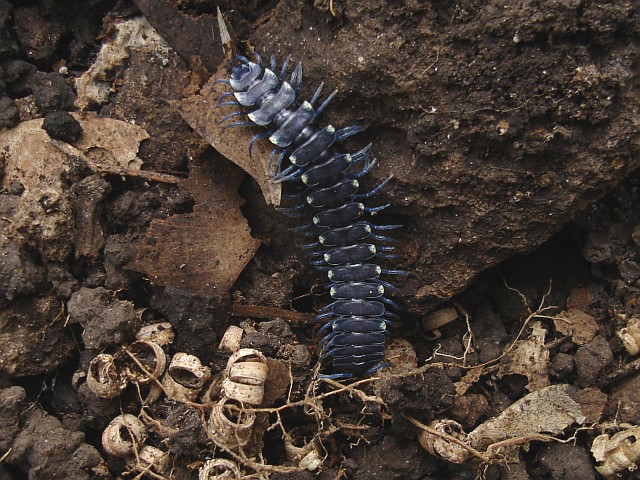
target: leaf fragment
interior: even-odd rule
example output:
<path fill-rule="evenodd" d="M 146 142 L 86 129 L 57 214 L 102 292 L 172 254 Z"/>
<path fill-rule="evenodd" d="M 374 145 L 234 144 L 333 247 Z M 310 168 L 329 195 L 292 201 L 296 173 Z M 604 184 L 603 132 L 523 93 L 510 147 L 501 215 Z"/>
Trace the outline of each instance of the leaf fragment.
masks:
<path fill-rule="evenodd" d="M 196 202 L 193 212 L 153 221 L 145 239 L 137 248 L 135 258 L 127 267 L 133 270 L 145 273 L 152 283 L 191 292 L 205 298 L 225 298 L 234 282 L 260 246 L 259 240 L 252 239 L 247 221 L 242 215 L 240 208 L 243 202 L 237 191 L 243 176 L 241 172 L 223 159 L 211 162 L 197 159 L 190 163 L 190 177 L 180 182 L 180 187 L 192 193 Z"/>
<path fill-rule="evenodd" d="M 545 345 L 545 339 L 547 331 L 540 322 L 534 322 L 532 326 L 532 332 L 530 337 L 518 342 L 514 350 L 504 356 L 501 360 L 499 370 L 497 374 L 499 378 L 509 374 L 516 374 L 525 376 L 528 380 L 527 389 L 530 391 L 538 390 L 549 385 L 548 371 L 549 357 L 549 351 Z"/>
<path fill-rule="evenodd" d="M 225 84 L 215 81 L 229 77 L 229 71 L 227 66 L 221 66 L 197 95 L 192 96 L 179 103 L 173 104 L 183 118 L 192 128 L 221 154 L 247 172 L 258 184 L 267 203 L 276 206 L 280 205 L 281 197 L 281 184 L 272 182 L 271 175 L 274 169 L 269 166 L 269 159 L 273 146 L 265 139 L 261 139 L 254 144 L 250 156 L 248 146 L 254 135 L 265 132 L 256 127 L 244 127 L 224 128 L 224 124 L 217 124 L 227 115 L 235 111 L 238 107 L 231 106 L 218 108 L 218 99 L 226 90 Z M 228 123 L 241 117 L 234 117 Z"/>
<path fill-rule="evenodd" d="M 595 337 L 599 330 L 599 326 L 595 319 L 590 315 L 576 308 L 570 308 L 565 311 L 558 314 L 554 320 L 554 324 L 557 331 L 562 334 L 570 336 L 575 344 L 580 345 L 585 345 Z"/>

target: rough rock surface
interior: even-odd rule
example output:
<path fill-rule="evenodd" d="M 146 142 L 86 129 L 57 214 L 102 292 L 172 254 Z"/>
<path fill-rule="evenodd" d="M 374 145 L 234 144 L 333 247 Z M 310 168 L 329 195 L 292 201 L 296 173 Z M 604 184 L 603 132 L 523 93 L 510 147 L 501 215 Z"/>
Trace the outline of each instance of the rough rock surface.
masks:
<path fill-rule="evenodd" d="M 289 54 L 304 65 L 306 91 L 312 91 L 321 80 L 340 91 L 325 117 L 335 126 L 362 123 L 370 128 L 359 138 L 363 143 L 374 142 L 373 151 L 380 164 L 373 174 L 380 180 L 391 173 L 396 176 L 381 202 L 392 202 L 388 215 L 408 225 L 403 232 L 403 267 L 412 273 L 401 288 L 414 310 L 434 296 L 443 300 L 460 291 L 477 273 L 517 252 L 528 252 L 542 243 L 578 213 L 639 165 L 638 96 L 633 79 L 639 29 L 631 2 L 599 3 L 568 1 L 546 3 L 494 1 L 457 4 L 408 1 L 391 5 L 383 1 L 332 2 L 335 16 L 329 14 L 327 2 L 280 2 L 250 38 L 259 53 L 274 52 L 280 59 Z"/>
<path fill-rule="evenodd" d="M 84 287 L 73 294 L 68 303 L 70 322 L 81 324 L 84 328 L 82 337 L 87 348 L 100 350 L 113 345 L 119 345 L 124 341 L 133 337 L 134 330 L 138 325 L 138 320 L 132 304 L 128 302 L 114 299 L 111 293 L 102 287 L 92 289 Z"/>

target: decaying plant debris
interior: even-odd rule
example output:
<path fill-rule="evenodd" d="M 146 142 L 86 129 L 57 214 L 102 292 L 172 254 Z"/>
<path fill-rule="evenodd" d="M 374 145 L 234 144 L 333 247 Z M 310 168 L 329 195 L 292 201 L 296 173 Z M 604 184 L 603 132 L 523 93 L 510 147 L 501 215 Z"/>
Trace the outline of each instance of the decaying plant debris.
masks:
<path fill-rule="evenodd" d="M 325 115 L 332 125 L 366 124 L 369 128 L 358 142 L 373 142 L 379 178 L 396 175 L 380 199 L 392 204 L 385 218 L 406 225 L 400 233 L 398 267 L 410 272 L 395 299 L 403 306 L 386 356 L 389 366 L 372 377 L 342 383 L 318 379 L 316 313 L 326 302 L 324 291 L 288 228 L 295 226 L 272 209 L 287 192 L 268 180 L 268 144 L 259 142 L 248 156 L 249 129 L 222 130 L 216 123 L 228 111 L 213 108 L 225 86 L 214 80 L 227 76 L 216 8 L 203 2 L 161 0 L 23 3 L 0 0 L 0 142 L 2 181 L 0 213 L 0 478 L 309 479 L 443 479 L 633 478 L 638 459 L 640 361 L 637 357 L 640 280 L 640 178 L 638 174 L 638 95 L 635 74 L 639 32 L 633 3 L 537 2 L 442 3 L 434 2 L 220 2 L 238 50 L 291 56 L 304 64 L 303 97 L 322 81 L 341 91 Z"/>

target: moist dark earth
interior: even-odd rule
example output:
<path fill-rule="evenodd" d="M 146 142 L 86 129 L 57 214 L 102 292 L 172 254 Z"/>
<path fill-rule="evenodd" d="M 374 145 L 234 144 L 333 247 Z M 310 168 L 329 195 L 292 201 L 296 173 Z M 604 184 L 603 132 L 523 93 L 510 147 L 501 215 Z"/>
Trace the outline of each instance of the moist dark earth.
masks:
<path fill-rule="evenodd" d="M 640 423 L 640 362 L 624 345 L 618 332 L 640 316 L 640 101 L 638 85 L 640 33 L 639 1 L 297 1 L 16 1 L 0 0 L 0 230 L 0 479 L 196 478 L 209 459 L 228 459 L 238 465 L 235 473 L 205 478 L 338 479 L 600 479 L 591 450 L 595 437 L 624 431 Z M 317 380 L 319 325 L 310 320 L 328 301 L 323 278 L 309 266 L 301 245 L 309 240 L 290 233 L 297 221 L 282 216 L 263 196 L 266 177 L 245 171 L 213 148 L 184 108 L 228 62 L 219 34 L 217 7 L 225 17 L 236 52 L 304 63 L 303 98 L 308 98 L 320 82 L 339 91 L 320 121 L 336 126 L 363 125 L 368 129 L 347 143 L 352 152 L 370 143 L 378 166 L 362 181 L 367 191 L 392 174 L 394 179 L 370 204 L 391 204 L 375 221 L 404 226 L 395 232 L 398 259 L 388 266 L 409 272 L 393 280 L 399 310 L 387 367 L 368 380 L 337 383 Z M 439 419 L 455 420 L 467 434 L 481 428 L 523 397 L 564 385 L 581 409 L 580 419 L 523 434 L 518 424 L 457 464 L 422 447 L 426 426 Z M 244 446 L 223 443 L 209 425 L 212 409 L 224 397 L 221 389 L 230 350 L 218 346 L 229 325 L 242 329 L 241 347 L 260 350 L 269 368 L 262 403 L 233 415 L 255 415 L 255 426 Z M 198 358 L 208 379 L 189 401 L 172 395 L 162 371 L 151 378 L 127 354 L 154 368 L 135 339 L 141 328 L 161 322 L 173 337 L 161 346 L 169 363 L 185 353 Z M 107 424 L 127 412 L 143 421 L 144 438 L 130 455 L 112 455 L 101 439 Z M 117 379 L 129 378 L 114 395 L 97 395 L 86 374 L 100 354 L 113 355 Z M 293 437 L 316 447 L 317 464 L 286 454 Z M 255 130 L 227 138 L 233 149 L 244 153 Z M 621 478 L 636 478 L 637 447 L 620 470 Z M 165 463 L 144 464 L 141 448 L 155 447 Z"/>

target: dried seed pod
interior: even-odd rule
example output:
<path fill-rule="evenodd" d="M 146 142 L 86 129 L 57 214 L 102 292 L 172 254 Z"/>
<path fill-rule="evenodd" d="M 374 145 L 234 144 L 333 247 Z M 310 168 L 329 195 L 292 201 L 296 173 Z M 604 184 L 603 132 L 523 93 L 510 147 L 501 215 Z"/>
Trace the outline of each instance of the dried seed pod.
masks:
<path fill-rule="evenodd" d="M 98 355 L 90 362 L 87 374 L 87 387 L 97 396 L 103 398 L 114 398 L 120 395 L 122 391 L 126 388 L 127 380 L 121 373 L 115 364 L 114 357 L 109 354 L 104 353 Z"/>
<path fill-rule="evenodd" d="M 617 332 L 618 337 L 619 336 L 630 355 L 638 355 L 640 352 L 640 318 L 636 317 L 632 317 L 628 322 L 626 327 Z"/>
<path fill-rule="evenodd" d="M 467 449 L 440 436 L 426 431 L 422 431 L 419 436 L 419 444 L 426 450 L 433 455 L 444 459 L 450 462 L 459 464 L 464 462 L 469 459 L 471 454 Z M 466 443 L 467 435 L 463 430 L 462 426 L 453 420 L 447 419 L 432 421 L 429 426 L 439 432 L 446 433 Z"/>
<path fill-rule="evenodd" d="M 158 322 L 141 327 L 136 336 L 136 340 L 147 340 L 152 341 L 161 346 L 173 343 L 175 335 L 171 323 L 167 322 Z"/>
<path fill-rule="evenodd" d="M 160 378 L 166 368 L 167 358 L 165 353 L 161 347 L 157 343 L 147 340 L 139 340 L 127 347 L 117 355 L 120 356 L 125 367 L 124 370 L 125 374 L 129 380 L 135 383 L 144 384 L 151 382 Z M 146 372 L 142 370 L 136 361 L 141 364 Z M 135 362 L 131 357 L 135 358 Z"/>
<path fill-rule="evenodd" d="M 245 410 L 242 405 L 231 399 L 224 398 L 213 406 L 209 419 L 207 431 L 207 435 L 217 444 L 233 449 L 239 446 L 243 446 L 247 444 L 251 435 L 256 418 L 255 412 Z"/>
<path fill-rule="evenodd" d="M 123 457 L 134 456 L 136 451 L 140 452 L 142 445 L 147 438 L 146 427 L 136 416 L 129 414 L 124 414 L 114 418 L 104 430 L 102 436 L 102 444 L 105 451 L 112 456 Z"/>
<path fill-rule="evenodd" d="M 199 480 L 234 480 L 242 477 L 238 465 L 232 461 L 224 459 L 210 459 L 199 469 Z"/>
<path fill-rule="evenodd" d="M 233 353 L 239 350 L 241 342 L 242 337 L 244 332 L 243 329 L 237 326 L 232 325 L 227 328 L 219 344 L 218 350 L 225 351 Z"/>
<path fill-rule="evenodd" d="M 135 458 L 133 458 L 132 466 L 139 471 L 145 471 L 150 470 L 160 474 L 164 472 L 168 464 L 169 457 L 169 453 L 161 450 L 153 446 L 143 445 L 138 455 L 137 462 L 135 462 Z"/>
<path fill-rule="evenodd" d="M 634 426 L 609 437 L 606 433 L 595 438 L 592 445 L 591 452 L 597 462 L 602 462 L 596 469 L 602 476 L 608 479 L 618 477 L 624 470 L 633 471 L 637 470 L 640 459 L 640 427 Z"/>
<path fill-rule="evenodd" d="M 202 364 L 199 359 L 195 356 L 181 352 L 175 354 L 163 379 L 163 383 L 168 397 L 181 402 L 192 402 L 195 400 L 210 376 L 210 369 Z"/>
<path fill-rule="evenodd" d="M 304 427 L 298 427 L 291 430 L 285 439 L 284 446 L 287 459 L 302 468 L 305 468 L 311 471 L 318 469 L 322 464 L 322 457 L 317 447 L 313 433 Z"/>

